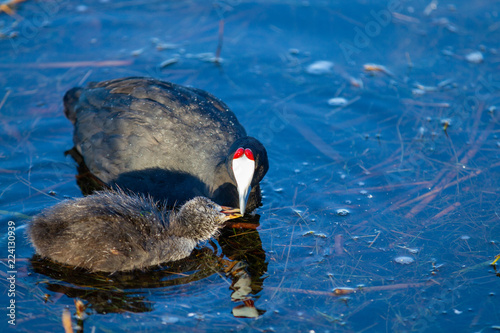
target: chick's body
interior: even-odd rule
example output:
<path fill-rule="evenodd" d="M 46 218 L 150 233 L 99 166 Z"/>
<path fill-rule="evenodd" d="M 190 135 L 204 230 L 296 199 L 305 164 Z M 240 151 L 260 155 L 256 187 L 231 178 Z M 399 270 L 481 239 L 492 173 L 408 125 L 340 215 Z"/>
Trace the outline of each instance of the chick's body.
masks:
<path fill-rule="evenodd" d="M 215 235 L 220 227 L 230 218 L 221 212 L 222 208 L 205 197 L 197 197 L 189 201 L 177 211 L 168 211 L 149 198 L 138 195 L 131 195 L 120 192 L 103 191 L 80 199 L 64 201 L 34 217 L 28 232 L 37 253 L 54 261 L 95 271 L 113 272 L 140 269 L 166 262 L 178 260 L 188 256 L 199 241 L 205 240 Z"/>

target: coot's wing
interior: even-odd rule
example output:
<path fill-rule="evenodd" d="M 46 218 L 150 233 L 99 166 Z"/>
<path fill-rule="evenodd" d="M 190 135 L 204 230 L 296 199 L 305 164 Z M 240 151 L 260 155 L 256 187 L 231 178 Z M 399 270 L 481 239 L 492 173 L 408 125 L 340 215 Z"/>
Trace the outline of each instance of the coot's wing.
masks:
<path fill-rule="evenodd" d="M 82 155 L 90 171 L 106 183 L 117 184 L 141 192 L 148 192 L 152 194 L 165 192 L 164 186 L 168 186 L 169 195 L 176 200 L 184 200 L 195 195 L 206 194 L 205 186 L 211 182 L 217 165 L 224 159 L 232 142 L 247 134 L 234 115 L 223 102 L 206 92 L 152 79 L 140 78 L 126 78 L 93 84 L 88 88 L 78 91 L 79 97 L 69 101 L 66 107 L 75 118 L 75 130 L 74 139 L 75 145 Z M 185 192 L 192 187 L 192 193 L 175 193 L 176 191 Z"/>

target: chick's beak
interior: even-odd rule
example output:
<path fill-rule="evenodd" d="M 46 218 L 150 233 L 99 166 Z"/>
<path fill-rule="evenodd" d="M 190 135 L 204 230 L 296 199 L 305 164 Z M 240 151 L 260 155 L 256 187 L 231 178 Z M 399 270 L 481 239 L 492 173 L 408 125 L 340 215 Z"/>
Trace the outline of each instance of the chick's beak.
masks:
<path fill-rule="evenodd" d="M 225 214 L 228 219 L 233 219 L 238 218 L 244 216 L 240 213 L 240 209 L 238 208 L 234 208 L 225 206 L 221 206 L 222 210 L 221 213 Z"/>

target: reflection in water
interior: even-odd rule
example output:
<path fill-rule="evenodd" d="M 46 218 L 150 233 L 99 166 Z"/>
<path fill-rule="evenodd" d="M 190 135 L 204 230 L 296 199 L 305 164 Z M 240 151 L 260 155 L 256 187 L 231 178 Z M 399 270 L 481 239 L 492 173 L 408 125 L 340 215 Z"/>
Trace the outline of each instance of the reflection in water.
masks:
<path fill-rule="evenodd" d="M 136 289 L 172 287 L 182 285 L 201 280 L 219 271 L 224 271 L 231 280 L 231 300 L 239 304 L 233 308 L 233 316 L 238 317 L 254 318 L 266 312 L 257 308 L 254 303 L 258 298 L 257 294 L 262 290 L 263 282 L 267 269 L 266 257 L 259 234 L 256 230 L 226 228 L 221 231 L 219 241 L 222 251 L 222 255 L 218 254 L 215 245 L 212 249 L 207 247 L 195 249 L 188 258 L 146 271 L 117 272 L 110 275 L 103 273 L 91 273 L 84 270 L 55 263 L 35 255 L 31 261 L 33 268 L 35 272 L 53 278 L 45 284 L 47 289 L 53 292 L 61 293 L 71 298 L 78 298 L 87 301 L 87 307 L 100 314 L 128 312 L 136 313 L 153 311 L 155 301 L 150 298 L 150 294 Z M 84 195 L 103 188 L 104 184 L 89 172 L 78 153 L 73 149 L 65 153 L 70 155 L 79 163 L 77 181 Z M 245 222 L 258 226 L 260 215 L 243 218 Z"/>
<path fill-rule="evenodd" d="M 95 312 L 99 314 L 129 312 L 137 313 L 153 311 L 154 302 L 145 298 L 147 293 L 142 294 L 138 289 L 167 287 L 186 284 L 206 278 L 222 268 L 220 261 L 214 252 L 207 248 L 194 250 L 190 257 L 183 260 L 171 263 L 166 266 L 145 271 L 117 272 L 111 275 L 104 273 L 92 273 L 83 269 L 66 266 L 41 258 L 37 254 L 32 258 L 31 263 L 35 272 L 54 279 L 47 282 L 46 288 L 53 292 L 62 293 L 71 298 L 79 298 L 88 302 L 87 307 L 91 307 Z"/>
<path fill-rule="evenodd" d="M 223 254 L 233 262 L 226 268 L 226 272 L 233 282 L 230 288 L 234 291 L 231 296 L 232 301 L 244 303 L 237 306 L 233 309 L 233 315 L 237 317 L 257 317 L 266 311 L 255 308 L 253 298 L 258 298 L 256 295 L 262 290 L 263 286 L 264 276 L 267 271 L 267 265 L 265 252 L 262 247 L 262 243 L 259 235 L 256 230 L 250 231 L 242 229 L 223 229 L 219 241 L 221 245 Z M 253 218 L 257 224 L 260 216 L 256 215 Z"/>
<path fill-rule="evenodd" d="M 496 276 L 500 277 L 500 271 L 498 270 L 497 269 L 497 265 L 500 259 L 500 254 L 494 257 L 496 258 L 490 263 L 490 266 L 492 266 Z"/>
<path fill-rule="evenodd" d="M 225 271 L 232 282 L 230 289 L 234 291 L 230 298 L 235 302 L 243 302 L 232 310 L 236 317 L 256 317 L 265 312 L 255 308 L 254 303 L 255 295 L 262 289 L 263 277 L 267 268 L 264 256 L 240 256 L 233 254 L 237 251 L 245 252 L 245 248 L 252 252 L 259 251 L 264 254 L 257 232 L 252 232 L 253 236 L 249 238 L 241 236 L 237 241 L 225 242 L 224 235 L 220 238 L 222 253 L 230 259 L 221 259 L 214 250 L 207 247 L 195 250 L 188 258 L 145 271 L 117 272 L 110 275 L 103 273 L 92 273 L 82 269 L 59 264 L 35 255 L 31 260 L 34 272 L 45 275 L 53 280 L 47 281 L 45 287 L 52 292 L 62 293 L 71 298 L 78 298 L 88 302 L 87 306 L 99 314 L 129 312 L 137 313 L 153 311 L 155 301 L 148 298 L 151 294 L 137 290 L 178 286 L 201 280 L 210 276 L 219 271 Z M 233 236 L 245 232 L 239 230 L 223 230 Z M 245 243 L 250 240 L 259 239 L 259 243 Z M 169 292 L 175 294 L 177 290 L 169 290 Z M 233 255 L 235 259 L 231 259 L 228 254 Z M 253 260 L 246 263 L 246 259 Z M 236 243 L 239 248 L 234 248 Z"/>

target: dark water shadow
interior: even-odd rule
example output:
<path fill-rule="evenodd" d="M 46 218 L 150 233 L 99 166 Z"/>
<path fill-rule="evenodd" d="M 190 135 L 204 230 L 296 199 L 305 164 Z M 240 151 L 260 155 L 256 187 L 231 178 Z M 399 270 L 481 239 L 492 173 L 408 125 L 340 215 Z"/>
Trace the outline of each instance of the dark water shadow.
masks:
<path fill-rule="evenodd" d="M 127 172 L 121 174 L 109 184 L 103 182 L 89 170 L 79 152 L 74 148 L 65 152 L 65 155 L 70 155 L 78 164 L 77 169 L 78 173 L 77 177 L 77 183 L 84 195 L 89 195 L 96 191 L 106 188 L 118 187 L 123 190 L 149 195 L 156 200 L 160 201 L 169 207 L 175 207 L 196 196 L 207 196 L 208 191 L 208 185 L 196 177 L 187 173 L 156 168 L 152 168 L 141 170 Z M 238 206 L 238 195 L 236 187 L 231 182 L 226 182 L 218 187 L 213 193 L 213 197 L 216 202 L 222 205 L 236 207 Z M 260 186 L 258 185 L 251 189 L 248 200 L 247 211 L 252 211 L 261 205 L 262 200 Z M 168 197 L 168 194 L 174 192 L 176 195 L 175 201 Z"/>
<path fill-rule="evenodd" d="M 117 272 L 113 274 L 99 273 L 91 273 L 84 269 L 58 264 L 36 255 L 30 260 L 34 272 L 53 279 L 45 283 L 45 288 L 52 292 L 61 293 L 71 298 L 77 298 L 87 301 L 87 307 L 100 314 L 128 312 L 138 313 L 153 311 L 155 302 L 148 298 L 147 294 L 141 295 L 138 289 L 162 288 L 186 284 L 203 279 L 222 269 L 224 265 L 214 252 L 207 248 L 194 250 L 190 257 L 164 266 L 145 270 L 137 270 L 129 272 Z"/>
<path fill-rule="evenodd" d="M 126 191 L 148 195 L 168 206 L 176 206 L 193 197 L 198 195 L 203 197 L 207 186 L 199 179 L 191 175 L 186 173 L 156 168 L 128 172 L 120 174 L 111 182 L 107 184 L 102 181 L 89 170 L 79 152 L 74 148 L 65 152 L 65 155 L 70 155 L 78 164 L 77 169 L 78 173 L 77 177 L 77 183 L 84 195 L 89 195 L 96 191 L 106 188 L 118 187 Z M 166 195 L 171 192 L 176 193 L 177 202 L 170 200 Z"/>

